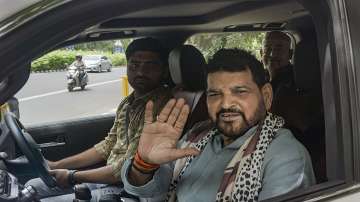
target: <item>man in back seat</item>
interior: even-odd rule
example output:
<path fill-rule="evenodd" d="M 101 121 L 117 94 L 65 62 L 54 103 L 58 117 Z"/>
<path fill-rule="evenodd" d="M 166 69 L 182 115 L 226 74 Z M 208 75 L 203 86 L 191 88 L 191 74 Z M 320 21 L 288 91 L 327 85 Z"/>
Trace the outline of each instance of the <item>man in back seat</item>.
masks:
<path fill-rule="evenodd" d="M 274 97 L 276 100 L 277 94 L 291 94 L 296 92 L 296 87 L 294 79 L 294 72 L 292 64 L 290 62 L 293 52 L 291 48 L 291 39 L 286 33 L 278 31 L 272 31 L 265 34 L 265 38 L 263 42 L 263 46 L 261 50 L 262 61 L 265 67 L 268 71 L 270 76 L 270 80 L 272 85 L 274 94 Z"/>
<path fill-rule="evenodd" d="M 262 61 L 270 76 L 270 82 L 272 86 L 274 94 L 273 104 L 271 111 L 282 116 L 287 120 L 286 127 L 292 130 L 292 132 L 299 135 L 306 129 L 305 113 L 306 109 L 302 109 L 307 107 L 298 94 L 299 93 L 294 78 L 294 68 L 290 61 L 294 52 L 291 48 L 291 39 L 286 33 L 279 31 L 266 32 L 263 43 L 263 47 L 261 51 Z M 295 110 L 294 105 L 298 108 L 303 110 Z M 299 111 L 301 112 L 294 112 Z"/>

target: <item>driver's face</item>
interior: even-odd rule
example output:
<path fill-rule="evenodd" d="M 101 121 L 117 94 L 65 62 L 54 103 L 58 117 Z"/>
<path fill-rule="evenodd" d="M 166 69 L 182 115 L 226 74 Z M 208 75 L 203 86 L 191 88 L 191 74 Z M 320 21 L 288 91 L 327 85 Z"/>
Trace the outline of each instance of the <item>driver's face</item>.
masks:
<path fill-rule="evenodd" d="M 135 92 L 142 94 L 146 93 L 154 89 L 159 86 L 163 77 L 164 73 L 164 69 L 163 64 L 158 53 L 153 52 L 149 51 L 137 51 L 132 54 L 129 58 L 127 66 L 127 73 L 130 85 L 134 88 Z"/>

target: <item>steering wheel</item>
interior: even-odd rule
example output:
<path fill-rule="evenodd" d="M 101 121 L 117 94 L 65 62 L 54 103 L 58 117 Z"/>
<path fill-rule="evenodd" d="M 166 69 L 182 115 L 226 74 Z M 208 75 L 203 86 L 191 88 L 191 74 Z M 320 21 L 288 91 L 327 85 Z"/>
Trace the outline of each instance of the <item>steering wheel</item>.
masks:
<path fill-rule="evenodd" d="M 24 155 L 25 155 L 28 160 L 29 164 L 33 167 L 36 172 L 45 184 L 50 187 L 56 187 L 56 182 L 55 178 L 50 175 L 49 171 L 49 167 L 46 161 L 41 152 L 39 147 L 30 134 L 26 132 L 25 128 L 14 114 L 10 112 L 5 114 L 5 120 L 6 124 L 9 129 L 12 136 L 15 141 Z"/>

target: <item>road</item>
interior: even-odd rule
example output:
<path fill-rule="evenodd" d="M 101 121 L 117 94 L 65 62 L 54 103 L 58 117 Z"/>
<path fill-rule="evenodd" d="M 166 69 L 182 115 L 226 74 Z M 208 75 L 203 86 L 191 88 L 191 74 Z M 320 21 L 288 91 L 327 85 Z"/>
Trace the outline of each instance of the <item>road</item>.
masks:
<path fill-rule="evenodd" d="M 103 114 L 115 113 L 116 108 L 122 99 L 122 81 L 121 77 L 126 75 L 126 70 L 123 66 L 119 68 L 113 68 L 112 72 L 94 73 L 88 73 L 89 77 L 89 83 L 85 90 L 82 91 L 76 88 L 73 92 L 68 92 L 66 88 L 66 72 L 36 73 L 32 73 L 24 87 L 15 95 L 19 99 L 20 121 L 25 125 L 39 124 L 44 123 L 58 121 Z"/>

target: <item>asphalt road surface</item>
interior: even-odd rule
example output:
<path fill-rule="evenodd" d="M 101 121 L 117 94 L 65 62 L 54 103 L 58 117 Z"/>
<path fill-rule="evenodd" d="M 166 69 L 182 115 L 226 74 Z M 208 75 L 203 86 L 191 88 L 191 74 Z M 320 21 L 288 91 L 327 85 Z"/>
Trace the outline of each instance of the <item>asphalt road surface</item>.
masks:
<path fill-rule="evenodd" d="M 122 85 L 122 79 L 121 77 L 126 75 L 126 70 L 123 66 L 119 68 L 113 68 L 112 72 L 94 73 L 88 73 L 89 77 L 89 83 L 84 90 L 80 90 L 80 88 L 75 88 L 73 92 L 68 92 L 66 84 L 66 71 L 62 72 L 40 73 L 32 73 L 29 79 L 23 88 L 15 95 L 19 99 L 20 121 L 25 125 L 39 124 L 72 119 L 97 115 L 101 115 L 111 113 L 115 113 L 117 107 L 123 98 Z"/>

